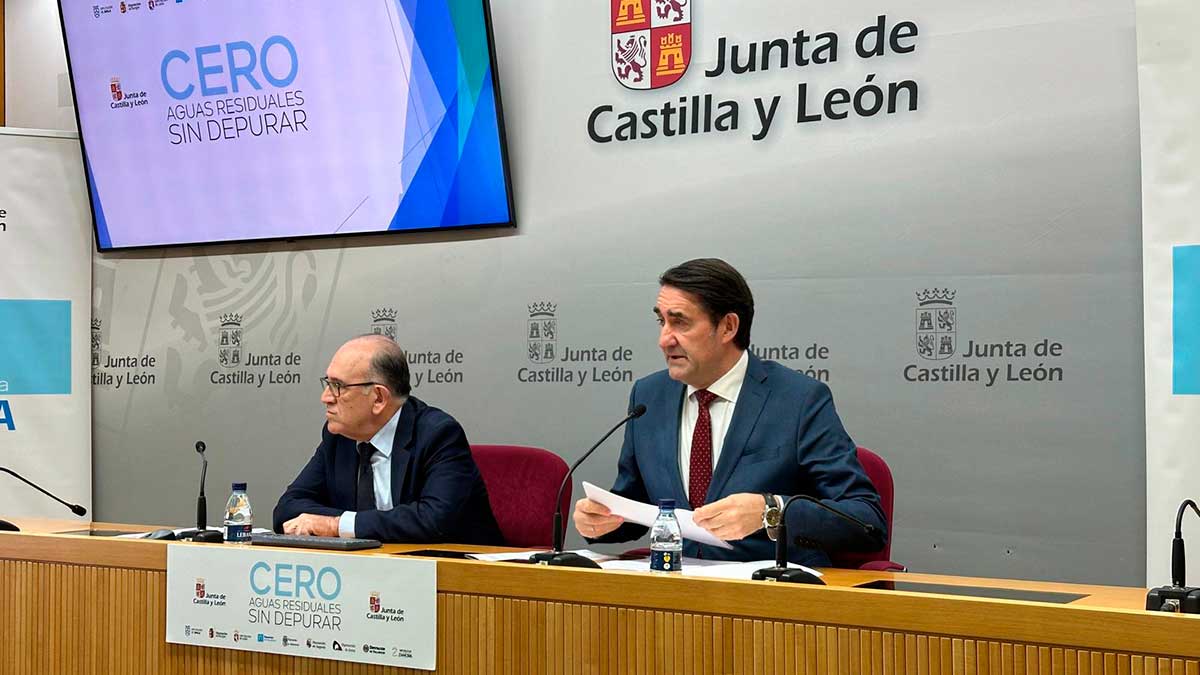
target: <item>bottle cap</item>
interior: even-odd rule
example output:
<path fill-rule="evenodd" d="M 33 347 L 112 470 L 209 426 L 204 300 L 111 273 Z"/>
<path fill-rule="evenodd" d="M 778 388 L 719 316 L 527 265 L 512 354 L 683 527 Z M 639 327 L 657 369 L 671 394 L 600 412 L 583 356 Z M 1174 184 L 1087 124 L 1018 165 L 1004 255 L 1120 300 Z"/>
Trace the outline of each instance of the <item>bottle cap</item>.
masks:
<path fill-rule="evenodd" d="M 232 491 L 246 491 L 247 486 L 247 482 L 232 482 Z"/>
<path fill-rule="evenodd" d="M 675 509 L 675 500 L 672 498 L 665 498 L 659 500 L 659 509 Z"/>

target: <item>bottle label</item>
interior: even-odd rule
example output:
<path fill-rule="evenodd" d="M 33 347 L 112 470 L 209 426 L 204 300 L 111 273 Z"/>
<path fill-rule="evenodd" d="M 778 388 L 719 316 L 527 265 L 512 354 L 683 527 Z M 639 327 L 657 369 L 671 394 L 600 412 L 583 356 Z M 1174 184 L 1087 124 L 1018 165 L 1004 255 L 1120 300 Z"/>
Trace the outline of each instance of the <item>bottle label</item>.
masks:
<path fill-rule="evenodd" d="M 238 543 L 249 542 L 252 524 L 228 524 L 226 527 L 226 541 Z"/>
<path fill-rule="evenodd" d="M 682 556 L 680 552 L 676 551 L 664 551 L 652 550 L 650 561 L 650 570 L 655 571 L 676 572 L 682 570 Z"/>

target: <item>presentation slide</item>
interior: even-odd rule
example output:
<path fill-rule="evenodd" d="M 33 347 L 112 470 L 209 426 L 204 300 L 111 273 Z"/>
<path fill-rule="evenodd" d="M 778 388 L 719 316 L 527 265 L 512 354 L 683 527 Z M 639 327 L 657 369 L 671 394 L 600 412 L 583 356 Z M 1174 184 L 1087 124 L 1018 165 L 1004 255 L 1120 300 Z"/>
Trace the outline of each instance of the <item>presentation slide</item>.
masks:
<path fill-rule="evenodd" d="M 100 249 L 404 230 L 511 224 L 510 194 L 483 0 L 395 0 L 376 2 L 296 2 L 289 0 L 148 0 L 101 4 L 79 0 L 60 1 Z"/>

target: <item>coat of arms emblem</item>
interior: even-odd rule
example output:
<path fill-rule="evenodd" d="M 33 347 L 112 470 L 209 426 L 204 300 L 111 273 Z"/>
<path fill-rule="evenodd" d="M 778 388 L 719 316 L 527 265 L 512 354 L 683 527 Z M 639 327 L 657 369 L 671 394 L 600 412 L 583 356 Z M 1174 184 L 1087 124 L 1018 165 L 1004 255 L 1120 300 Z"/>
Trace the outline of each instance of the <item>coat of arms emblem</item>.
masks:
<path fill-rule="evenodd" d="M 924 289 L 917 292 L 918 306 L 916 310 L 916 350 L 919 357 L 929 360 L 942 360 L 953 356 L 956 350 L 956 308 L 952 305 L 956 292 L 951 289 Z"/>
<path fill-rule="evenodd" d="M 528 305 L 529 315 L 527 326 L 528 352 L 529 359 L 532 363 L 541 364 L 553 362 L 556 357 L 557 325 L 556 311 L 557 305 L 550 302 L 536 302 Z"/>
<path fill-rule="evenodd" d="M 610 56 L 614 75 L 623 86 L 633 89 L 655 89 L 668 86 L 679 80 L 687 69 L 691 59 L 691 0 L 611 0 L 611 43 Z"/>
<path fill-rule="evenodd" d="M 379 308 L 371 311 L 372 321 L 369 329 L 372 334 L 381 335 L 395 341 L 397 334 L 397 328 L 396 319 L 398 315 L 397 309 L 389 308 Z"/>
<path fill-rule="evenodd" d="M 91 322 L 90 344 L 91 348 L 91 363 L 93 369 L 99 368 L 102 357 L 102 320 L 93 318 Z"/>
<path fill-rule="evenodd" d="M 220 316 L 220 324 L 218 346 L 218 360 L 221 366 L 228 368 L 239 367 L 242 362 L 242 315 L 235 313 L 227 313 Z"/>

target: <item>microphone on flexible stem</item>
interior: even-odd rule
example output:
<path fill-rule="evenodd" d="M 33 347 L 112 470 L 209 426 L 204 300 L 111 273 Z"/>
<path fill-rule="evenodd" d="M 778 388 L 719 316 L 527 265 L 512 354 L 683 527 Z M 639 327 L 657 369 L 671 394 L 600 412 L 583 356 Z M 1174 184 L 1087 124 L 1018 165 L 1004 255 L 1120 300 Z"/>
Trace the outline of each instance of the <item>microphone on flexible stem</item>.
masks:
<path fill-rule="evenodd" d="M 203 441 L 197 441 L 195 445 L 195 449 L 200 455 L 202 459 L 202 471 L 197 502 L 197 523 L 196 528 L 198 532 L 204 532 L 207 528 L 207 509 L 205 491 L 205 484 L 207 468 L 208 463 L 205 454 L 206 446 Z"/>
<path fill-rule="evenodd" d="M 1200 588 L 1186 587 L 1186 566 L 1184 541 L 1182 535 L 1182 518 L 1188 506 L 1200 516 L 1200 509 L 1192 499 L 1186 499 L 1180 504 L 1177 514 L 1172 549 L 1171 573 L 1172 585 L 1152 589 L 1148 592 L 1146 606 L 1148 610 L 1195 614 L 1200 613 Z"/>
<path fill-rule="evenodd" d="M 787 542 L 786 514 L 789 507 L 796 501 L 804 501 L 812 503 L 842 519 L 857 525 L 882 548 L 884 544 L 884 537 L 880 529 L 838 509 L 832 507 L 816 498 L 806 495 L 794 495 L 788 499 L 782 510 L 776 543 L 776 566 L 757 570 L 752 575 L 752 579 L 793 583 L 826 585 L 819 577 L 799 567 L 787 567 Z"/>
<path fill-rule="evenodd" d="M 560 485 L 555 501 L 555 511 L 553 521 L 553 547 L 551 551 L 535 553 L 528 560 L 533 563 L 554 566 L 582 567 L 599 569 L 600 567 L 596 562 L 578 554 L 570 552 L 563 552 L 564 539 L 563 528 L 562 498 L 565 487 L 569 484 L 574 470 L 585 460 L 606 440 L 616 431 L 628 422 L 641 416 L 646 412 L 646 405 L 638 404 L 619 422 L 577 460 L 570 468 Z"/>
<path fill-rule="evenodd" d="M 197 522 L 195 530 L 186 530 L 178 534 L 176 538 L 189 539 L 194 542 L 203 543 L 223 543 L 223 537 L 220 532 L 207 530 L 207 507 L 205 491 L 205 485 L 208 461 L 205 455 L 206 445 L 203 441 L 196 441 L 195 449 L 202 459 L 202 467 L 197 504 Z"/>
<path fill-rule="evenodd" d="M 67 507 L 76 515 L 81 517 L 87 515 L 87 509 L 81 505 L 68 503 L 12 470 L 0 465 L 0 472 L 6 473 L 13 476 L 32 487 Z M 17 526 L 5 520 L 0 520 L 0 531 L 20 531 Z"/>

